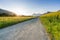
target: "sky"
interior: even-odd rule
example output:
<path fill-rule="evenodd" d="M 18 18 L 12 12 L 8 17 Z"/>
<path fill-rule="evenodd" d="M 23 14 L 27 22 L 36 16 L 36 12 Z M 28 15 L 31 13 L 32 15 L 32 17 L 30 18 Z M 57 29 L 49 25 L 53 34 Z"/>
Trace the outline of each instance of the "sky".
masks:
<path fill-rule="evenodd" d="M 49 11 L 55 11 L 60 10 L 60 0 L 0 0 L 0 8 L 3 9 L 11 11 L 19 15 L 32 15 L 33 13 L 37 13 L 38 15 L 38 13 L 42 14 Z"/>

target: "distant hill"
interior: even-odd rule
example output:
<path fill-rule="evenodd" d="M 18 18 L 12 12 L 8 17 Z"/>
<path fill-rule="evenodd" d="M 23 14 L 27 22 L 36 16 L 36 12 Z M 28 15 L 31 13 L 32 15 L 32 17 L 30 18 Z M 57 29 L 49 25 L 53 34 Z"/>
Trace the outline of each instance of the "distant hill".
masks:
<path fill-rule="evenodd" d="M 34 13 L 33 16 L 40 16 L 42 14 L 38 13 Z"/>
<path fill-rule="evenodd" d="M 41 15 L 45 15 L 48 16 L 52 16 L 55 15 L 53 16 L 60 15 L 60 10 L 53 12 L 48 12 Z"/>
<path fill-rule="evenodd" d="M 0 10 L 0 16 L 16 16 L 16 14 L 7 10 L 1 9 Z"/>

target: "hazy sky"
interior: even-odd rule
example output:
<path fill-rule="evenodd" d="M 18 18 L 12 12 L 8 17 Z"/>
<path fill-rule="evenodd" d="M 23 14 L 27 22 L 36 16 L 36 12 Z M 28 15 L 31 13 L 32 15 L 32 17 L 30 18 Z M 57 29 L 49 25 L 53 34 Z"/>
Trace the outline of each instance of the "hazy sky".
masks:
<path fill-rule="evenodd" d="M 60 9 L 60 0 L 0 0 L 0 8 L 4 9 L 9 10 L 18 14 L 30 15 L 34 13 L 41 13 L 41 14 L 48 11 L 56 11 Z"/>

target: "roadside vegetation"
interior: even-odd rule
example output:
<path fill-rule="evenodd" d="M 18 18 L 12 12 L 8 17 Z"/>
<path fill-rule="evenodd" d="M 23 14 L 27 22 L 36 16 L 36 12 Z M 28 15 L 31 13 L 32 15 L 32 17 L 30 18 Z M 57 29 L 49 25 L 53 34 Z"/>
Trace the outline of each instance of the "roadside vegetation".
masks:
<path fill-rule="evenodd" d="M 29 20 L 33 18 L 32 16 L 22 16 L 16 17 L 18 16 L 11 17 L 7 16 L 9 17 L 6 16 L 2 17 L 4 16 L 0 17 L 0 29 L 3 28 L 16 24 L 21 22 Z"/>
<path fill-rule="evenodd" d="M 40 16 L 40 21 L 41 19 L 42 25 L 43 23 L 45 27 L 47 31 L 47 32 L 49 35 L 51 39 L 52 40 L 60 40 L 60 11 L 56 11 L 58 12 L 49 12 Z"/>
<path fill-rule="evenodd" d="M 13 25 L 19 23 L 29 20 L 35 17 L 31 16 L 23 16 L 25 15 L 20 16 L 12 12 L 6 10 L 0 9 L 2 12 L 0 12 L 0 29 Z"/>

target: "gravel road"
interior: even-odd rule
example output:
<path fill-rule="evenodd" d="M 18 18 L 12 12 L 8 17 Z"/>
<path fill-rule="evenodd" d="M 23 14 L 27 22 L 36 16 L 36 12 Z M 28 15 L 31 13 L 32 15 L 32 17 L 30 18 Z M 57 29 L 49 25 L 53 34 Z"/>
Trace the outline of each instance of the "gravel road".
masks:
<path fill-rule="evenodd" d="M 50 40 L 45 30 L 45 29 L 40 22 L 39 18 L 36 18 L 34 19 L 20 23 L 17 24 L 3 29 L 0 29 L 0 40 Z"/>

